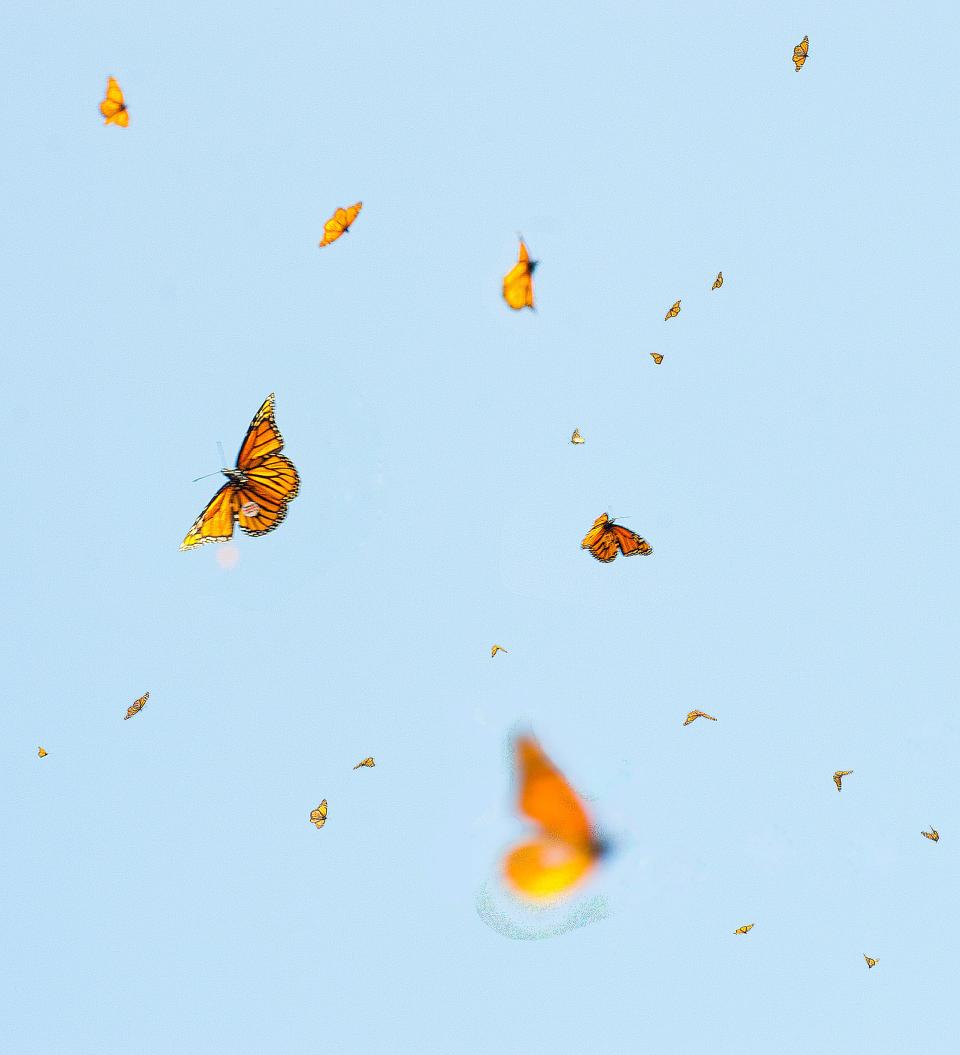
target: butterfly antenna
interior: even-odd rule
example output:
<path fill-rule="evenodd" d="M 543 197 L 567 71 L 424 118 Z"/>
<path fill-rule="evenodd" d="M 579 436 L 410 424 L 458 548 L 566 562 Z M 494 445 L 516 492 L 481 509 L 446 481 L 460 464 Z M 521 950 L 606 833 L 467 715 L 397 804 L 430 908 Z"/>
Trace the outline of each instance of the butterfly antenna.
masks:
<path fill-rule="evenodd" d="M 217 471 L 213 473 L 205 475 L 195 479 L 191 482 L 196 482 L 219 474 Z"/>

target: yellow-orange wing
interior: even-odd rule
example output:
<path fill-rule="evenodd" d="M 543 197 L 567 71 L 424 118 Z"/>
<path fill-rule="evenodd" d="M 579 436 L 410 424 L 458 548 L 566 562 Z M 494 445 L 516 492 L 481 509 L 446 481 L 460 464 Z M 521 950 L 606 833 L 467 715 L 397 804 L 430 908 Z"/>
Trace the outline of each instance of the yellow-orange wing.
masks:
<path fill-rule="evenodd" d="M 503 298 L 510 307 L 515 310 L 520 310 L 525 307 L 534 308 L 534 292 L 532 275 L 538 261 L 531 261 L 525 242 L 521 238 L 519 247 L 517 264 L 507 273 L 503 280 Z"/>
<path fill-rule="evenodd" d="M 358 202 L 346 208 L 341 207 L 336 210 L 334 214 L 324 225 L 324 235 L 318 246 L 323 247 L 335 241 L 348 231 L 362 208 L 362 202 Z"/>
<path fill-rule="evenodd" d="M 138 699 L 128 708 L 124 718 L 126 720 L 130 718 L 142 710 L 150 696 L 150 692 L 148 692 Z"/>
<path fill-rule="evenodd" d="M 675 317 L 678 315 L 681 309 L 681 301 L 679 300 L 673 304 L 664 317 L 665 321 Z"/>
<path fill-rule="evenodd" d="M 794 48 L 793 56 L 796 72 L 799 72 L 803 66 L 807 58 L 809 49 L 808 44 L 808 37 L 805 36 L 802 42 Z"/>
<path fill-rule="evenodd" d="M 595 520 L 594 524 L 581 543 L 582 548 L 587 549 L 600 562 L 612 562 L 620 551 L 624 556 L 635 555 L 652 555 L 653 549 L 640 535 L 610 521 L 605 512 Z"/>
<path fill-rule="evenodd" d="M 99 109 L 104 118 L 104 124 L 115 124 L 126 128 L 130 122 L 122 91 L 114 77 L 109 77 L 105 98 L 101 103 Z"/>

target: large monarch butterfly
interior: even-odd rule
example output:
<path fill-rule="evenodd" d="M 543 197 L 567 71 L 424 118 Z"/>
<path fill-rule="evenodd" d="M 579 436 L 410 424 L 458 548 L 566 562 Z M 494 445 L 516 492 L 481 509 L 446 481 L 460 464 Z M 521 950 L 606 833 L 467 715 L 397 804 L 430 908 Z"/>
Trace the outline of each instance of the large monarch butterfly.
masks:
<path fill-rule="evenodd" d="M 833 780 L 839 793 L 842 789 L 842 777 L 853 774 L 853 771 L 836 771 L 833 776 Z"/>
<path fill-rule="evenodd" d="M 515 747 L 519 781 L 519 809 L 540 827 L 537 837 L 511 850 L 503 861 L 504 875 L 518 893 L 532 899 L 547 899 L 562 895 L 589 874 L 605 851 L 602 841 L 595 835 L 589 816 L 573 789 L 531 736 L 523 735 L 516 738 Z"/>
<path fill-rule="evenodd" d="M 362 767 L 371 768 L 375 766 L 375 762 L 373 757 L 368 756 L 352 768 L 355 770 Z"/>
<path fill-rule="evenodd" d="M 149 698 L 150 694 L 148 691 L 128 708 L 123 720 L 127 720 L 142 710 Z"/>
<path fill-rule="evenodd" d="M 756 924 L 750 923 L 752 924 L 745 925 L 738 928 L 733 932 L 736 935 L 744 935 L 748 933 Z"/>
<path fill-rule="evenodd" d="M 517 263 L 507 274 L 503 280 L 503 298 L 512 309 L 517 310 L 527 307 L 534 309 L 534 292 L 532 276 L 539 261 L 531 260 L 527 248 L 521 236 L 520 240 Z"/>
<path fill-rule="evenodd" d="M 326 822 L 328 811 L 327 800 L 323 799 L 317 808 L 311 811 L 309 821 L 315 825 L 318 830 L 322 828 Z"/>
<path fill-rule="evenodd" d="M 793 57 L 796 72 L 799 72 L 803 66 L 807 58 L 809 49 L 808 44 L 808 37 L 805 36 L 802 42 L 794 48 Z"/>
<path fill-rule="evenodd" d="M 183 540 L 180 549 L 185 550 L 209 542 L 223 542 L 232 538 L 234 521 L 247 535 L 260 536 L 270 532 L 285 519 L 288 502 L 297 496 L 299 488 L 299 476 L 292 462 L 279 452 L 283 449 L 284 441 L 275 423 L 274 412 L 275 395 L 271 393 L 253 418 L 239 451 L 235 468 L 221 470 L 228 480 L 213 497 L 201 513 Z"/>
<path fill-rule="evenodd" d="M 334 214 L 324 225 L 324 235 L 319 244 L 320 248 L 333 242 L 349 231 L 352 224 L 362 208 L 362 202 L 358 202 L 347 208 L 339 207 Z"/>
<path fill-rule="evenodd" d="M 128 127 L 129 117 L 123 94 L 116 80 L 111 76 L 108 81 L 105 97 L 99 107 L 101 113 L 104 117 L 104 125 L 113 123 L 121 127 Z"/>
<path fill-rule="evenodd" d="M 698 718 L 705 718 L 713 721 L 717 721 L 716 717 L 711 716 L 705 712 L 698 710 L 694 710 L 688 713 L 683 723 L 684 727 L 695 721 Z"/>
<path fill-rule="evenodd" d="M 581 545 L 583 549 L 588 549 L 595 558 L 602 562 L 612 562 L 620 551 L 624 556 L 635 555 L 650 555 L 654 552 L 648 542 L 636 533 L 615 523 L 604 513 L 596 519 L 592 527 L 582 541 Z"/>
<path fill-rule="evenodd" d="M 940 837 L 938 831 L 931 826 L 931 832 L 922 831 L 921 834 L 926 838 L 932 841 L 938 842 Z"/>
<path fill-rule="evenodd" d="M 872 958 L 863 953 L 866 962 L 869 969 L 873 968 L 880 960 L 877 958 Z"/>
<path fill-rule="evenodd" d="M 666 321 L 677 316 L 681 309 L 681 301 L 677 300 L 671 307 L 666 314 L 664 320 Z"/>

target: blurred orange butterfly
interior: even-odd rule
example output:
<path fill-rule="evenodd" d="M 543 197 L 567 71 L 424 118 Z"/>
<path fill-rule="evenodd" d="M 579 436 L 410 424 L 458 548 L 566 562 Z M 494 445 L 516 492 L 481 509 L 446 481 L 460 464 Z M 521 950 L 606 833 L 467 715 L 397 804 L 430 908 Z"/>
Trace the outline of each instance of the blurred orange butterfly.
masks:
<path fill-rule="evenodd" d="M 526 246 L 521 236 L 520 241 L 517 264 L 507 273 L 503 280 L 503 298 L 512 309 L 517 310 L 527 307 L 534 309 L 534 292 L 532 278 L 533 272 L 539 261 L 531 261 Z"/>
<path fill-rule="evenodd" d="M 741 926 L 734 931 L 734 935 L 745 935 L 756 925 L 751 923 L 751 924 Z"/>
<path fill-rule="evenodd" d="M 509 651 L 495 643 L 491 648 L 491 659 L 499 652 L 509 653 L 507 652 Z"/>
<path fill-rule="evenodd" d="M 651 555 L 653 551 L 651 546 L 638 534 L 615 523 L 605 513 L 596 519 L 592 527 L 582 541 L 582 548 L 588 549 L 597 560 L 604 562 L 611 562 L 616 558 L 618 550 L 625 556 L 634 555 Z"/>
<path fill-rule="evenodd" d="M 98 108 L 105 119 L 105 126 L 112 123 L 122 127 L 128 127 L 129 119 L 127 108 L 124 102 L 124 96 L 116 80 L 111 76 L 108 80 L 105 98 Z"/>
<path fill-rule="evenodd" d="M 664 356 L 658 353 L 650 353 L 651 356 L 656 364 L 659 365 L 662 363 Z"/>
<path fill-rule="evenodd" d="M 879 958 L 872 958 L 863 953 L 866 962 L 869 969 L 873 968 L 879 961 Z"/>
<path fill-rule="evenodd" d="M 806 60 L 808 55 L 808 37 L 805 36 L 802 42 L 794 48 L 793 56 L 796 72 L 799 72 Z"/>
<path fill-rule="evenodd" d="M 931 832 L 922 831 L 921 834 L 926 838 L 932 841 L 938 842 L 940 837 L 938 831 L 931 826 Z"/>
<path fill-rule="evenodd" d="M 562 774 L 557 770 L 532 737 L 524 735 L 517 738 L 515 744 L 519 781 L 519 809 L 539 826 L 540 831 L 536 838 L 511 850 L 503 861 L 504 875 L 517 892 L 531 899 L 545 899 L 560 896 L 587 876 L 605 851 L 604 845 L 596 836 L 585 808 Z"/>
<path fill-rule="evenodd" d="M 721 270 L 718 274 L 711 288 L 714 290 L 721 288 L 723 285 L 723 276 Z"/>
<path fill-rule="evenodd" d="M 40 758 L 47 757 L 48 753 L 42 746 L 38 746 L 38 757 Z"/>
<path fill-rule="evenodd" d="M 327 245 L 340 238 L 343 234 L 347 233 L 362 208 L 362 202 L 358 202 L 347 208 L 338 208 L 330 219 L 325 222 L 323 239 L 319 243 L 319 248 Z"/>
<path fill-rule="evenodd" d="M 142 710 L 149 698 L 150 693 L 148 692 L 138 699 L 128 708 L 124 718 L 125 721 L 138 713 Z"/>
<path fill-rule="evenodd" d="M 705 718 L 713 721 L 717 721 L 716 717 L 711 716 L 705 712 L 698 710 L 694 710 L 688 713 L 683 723 L 684 727 L 695 721 L 698 718 Z"/>
<path fill-rule="evenodd" d="M 223 542 L 232 538 L 234 521 L 247 535 L 260 536 L 270 532 L 283 521 L 287 513 L 287 503 L 297 496 L 299 488 L 299 476 L 292 462 L 279 452 L 283 449 L 284 441 L 275 423 L 274 412 L 275 395 L 270 394 L 251 422 L 238 454 L 236 468 L 220 470 L 228 479 L 203 510 L 183 540 L 180 549 L 187 550 L 207 542 Z"/>
<path fill-rule="evenodd" d="M 664 318 L 665 321 L 677 316 L 681 310 L 680 306 L 682 302 L 678 299 L 668 311 Z"/>

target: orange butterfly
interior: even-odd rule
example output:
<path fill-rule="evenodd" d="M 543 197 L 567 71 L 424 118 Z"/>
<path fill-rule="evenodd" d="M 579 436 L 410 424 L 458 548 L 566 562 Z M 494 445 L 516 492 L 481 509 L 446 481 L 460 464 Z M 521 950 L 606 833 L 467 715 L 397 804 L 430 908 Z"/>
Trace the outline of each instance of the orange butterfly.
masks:
<path fill-rule="evenodd" d="M 123 720 L 127 720 L 142 710 L 149 698 L 150 694 L 148 691 L 128 708 Z"/>
<path fill-rule="evenodd" d="M 348 208 L 338 208 L 330 219 L 324 225 L 325 232 L 323 238 L 319 243 L 319 248 L 327 245 L 340 238 L 343 234 L 347 233 L 362 208 L 362 202 L 358 202 Z"/>
<path fill-rule="evenodd" d="M 796 72 L 799 72 L 806 60 L 808 55 L 808 37 L 805 36 L 802 42 L 794 48 L 793 56 Z"/>
<path fill-rule="evenodd" d="M 553 765 L 531 736 L 519 736 L 515 744 L 519 781 L 519 809 L 542 829 L 536 838 L 515 848 L 508 853 L 503 863 L 504 873 L 511 885 L 521 894 L 531 899 L 545 899 L 561 895 L 583 879 L 593 868 L 605 851 L 604 845 L 594 834 L 590 818 L 576 794 L 563 776 Z"/>
<path fill-rule="evenodd" d="M 659 365 L 662 363 L 664 356 L 658 353 L 650 353 L 651 356 L 656 364 Z"/>
<path fill-rule="evenodd" d="M 279 452 L 283 449 L 284 442 L 274 420 L 274 394 L 270 394 L 251 422 L 238 454 L 236 468 L 220 470 L 228 479 L 207 505 L 184 538 L 180 549 L 185 550 L 209 542 L 222 542 L 232 538 L 234 521 L 247 535 L 260 536 L 272 531 L 286 516 L 288 502 L 297 496 L 299 488 L 299 476 L 292 462 Z"/>
<path fill-rule="evenodd" d="M 128 127 L 129 117 L 123 94 L 116 80 L 111 76 L 108 80 L 105 98 L 98 108 L 105 119 L 105 126 L 112 123 L 122 127 Z"/>
<path fill-rule="evenodd" d="M 633 531 L 618 525 L 605 513 L 596 519 L 592 527 L 582 541 L 582 548 L 588 549 L 597 560 L 604 562 L 611 562 L 616 558 L 618 550 L 625 556 L 640 554 L 645 556 L 653 553 L 652 547 L 641 537 Z"/>
<path fill-rule="evenodd" d="M 717 721 L 716 717 L 711 716 L 705 712 L 698 710 L 694 710 L 688 713 L 683 723 L 684 727 L 695 721 L 698 718 L 705 718 L 713 721 Z"/>
<path fill-rule="evenodd" d="M 539 261 L 531 261 L 526 246 L 521 236 L 518 257 L 518 262 L 507 274 L 503 280 L 503 298 L 512 309 L 517 310 L 527 307 L 534 309 L 534 293 L 532 275 Z"/>
<path fill-rule="evenodd" d="M 665 321 L 675 317 L 678 315 L 681 309 L 681 301 L 678 299 L 668 311 L 664 318 Z"/>
<path fill-rule="evenodd" d="M 720 289 L 723 285 L 723 276 L 721 270 L 718 274 L 711 288 L 713 290 Z"/>

